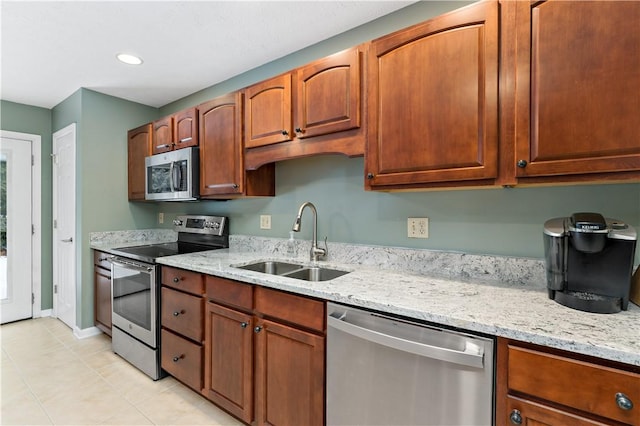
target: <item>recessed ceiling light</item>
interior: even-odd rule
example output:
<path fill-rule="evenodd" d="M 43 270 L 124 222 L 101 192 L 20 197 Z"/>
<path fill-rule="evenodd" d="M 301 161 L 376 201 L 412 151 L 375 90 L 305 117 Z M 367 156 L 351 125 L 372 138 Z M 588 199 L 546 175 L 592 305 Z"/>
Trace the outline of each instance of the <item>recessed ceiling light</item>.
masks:
<path fill-rule="evenodd" d="M 121 53 L 117 55 L 117 59 L 124 63 L 132 65 L 139 65 L 143 63 L 142 59 L 134 55 L 122 53 Z"/>

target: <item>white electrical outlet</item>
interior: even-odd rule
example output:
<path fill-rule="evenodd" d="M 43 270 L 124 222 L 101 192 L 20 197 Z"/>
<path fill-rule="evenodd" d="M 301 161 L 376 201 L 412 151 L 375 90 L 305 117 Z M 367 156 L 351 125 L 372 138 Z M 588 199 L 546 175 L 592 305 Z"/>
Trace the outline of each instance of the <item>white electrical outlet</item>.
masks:
<path fill-rule="evenodd" d="M 428 225 L 429 221 L 428 218 L 408 218 L 407 223 L 408 227 L 407 228 L 407 236 L 410 238 L 428 238 Z"/>
<path fill-rule="evenodd" d="M 271 216 L 269 215 L 261 215 L 260 218 L 260 229 L 271 229 Z"/>
<path fill-rule="evenodd" d="M 159 224 L 163 224 L 164 222 L 164 213 L 160 212 L 159 214 L 158 212 L 158 222 Z"/>

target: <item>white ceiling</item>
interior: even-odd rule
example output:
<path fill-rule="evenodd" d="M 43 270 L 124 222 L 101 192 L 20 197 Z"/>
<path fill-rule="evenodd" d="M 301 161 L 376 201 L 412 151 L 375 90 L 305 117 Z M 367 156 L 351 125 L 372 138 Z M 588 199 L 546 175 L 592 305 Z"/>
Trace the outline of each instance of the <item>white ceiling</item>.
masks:
<path fill-rule="evenodd" d="M 1 36 L 0 99 L 47 108 L 52 108 L 81 87 L 152 106 L 159 107 L 227 79 L 404 7 L 414 1 L 91 1 L 16 1 L 0 0 Z M 137 67 L 120 63 L 114 58 L 120 51 L 142 56 L 145 64 Z"/>

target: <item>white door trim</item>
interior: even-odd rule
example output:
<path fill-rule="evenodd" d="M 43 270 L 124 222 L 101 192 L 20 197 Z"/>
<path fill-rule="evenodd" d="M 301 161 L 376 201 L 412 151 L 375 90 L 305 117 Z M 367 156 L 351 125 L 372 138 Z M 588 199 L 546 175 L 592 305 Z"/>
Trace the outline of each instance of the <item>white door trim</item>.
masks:
<path fill-rule="evenodd" d="M 32 313 L 34 318 L 40 317 L 42 313 L 41 301 L 42 289 L 41 265 L 42 263 L 42 232 L 41 201 L 42 197 L 41 190 L 42 161 L 41 146 L 41 136 L 37 135 L 10 131 L 0 130 L 0 136 L 13 139 L 27 140 L 31 142 L 32 146 L 33 165 L 32 170 L 32 222 L 34 232 L 32 236 L 32 291 L 34 296 L 34 300 Z"/>
<path fill-rule="evenodd" d="M 72 162 L 74 169 L 74 180 L 73 184 L 74 198 L 74 204 L 73 208 L 74 216 L 74 225 L 72 238 L 74 247 L 73 252 L 73 266 L 71 270 L 73 285 L 73 296 L 70 300 L 73 306 L 71 310 L 72 316 L 70 320 L 71 324 L 67 324 L 73 329 L 77 328 L 78 289 L 77 258 L 78 260 L 77 249 L 78 240 L 77 235 L 77 224 L 76 211 L 77 201 L 76 197 L 77 171 L 76 159 L 77 151 L 77 146 L 76 123 L 72 123 L 67 126 L 53 133 L 52 140 L 53 165 L 52 170 L 52 204 L 53 220 L 60 220 L 56 216 L 58 213 L 58 203 L 56 157 L 57 141 L 69 135 L 73 135 L 73 158 Z M 53 286 L 58 285 L 60 290 L 60 283 L 55 281 L 58 277 L 60 265 L 56 245 L 59 239 L 58 233 L 55 227 L 52 231 L 53 277 Z M 53 317 L 60 318 L 58 296 L 54 291 L 53 296 Z"/>

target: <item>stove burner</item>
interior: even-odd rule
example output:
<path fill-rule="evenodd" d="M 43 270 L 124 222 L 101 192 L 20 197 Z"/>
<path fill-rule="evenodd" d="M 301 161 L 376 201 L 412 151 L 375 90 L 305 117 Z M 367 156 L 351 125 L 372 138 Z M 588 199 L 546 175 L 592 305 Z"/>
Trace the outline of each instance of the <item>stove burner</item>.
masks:
<path fill-rule="evenodd" d="M 143 262 L 154 264 L 155 258 L 224 248 L 228 248 L 228 218 L 224 217 L 204 216 L 180 216 L 175 221 L 175 228 L 178 233 L 178 241 L 165 243 L 144 245 L 129 247 L 115 248 L 111 250 L 114 254 Z"/>

